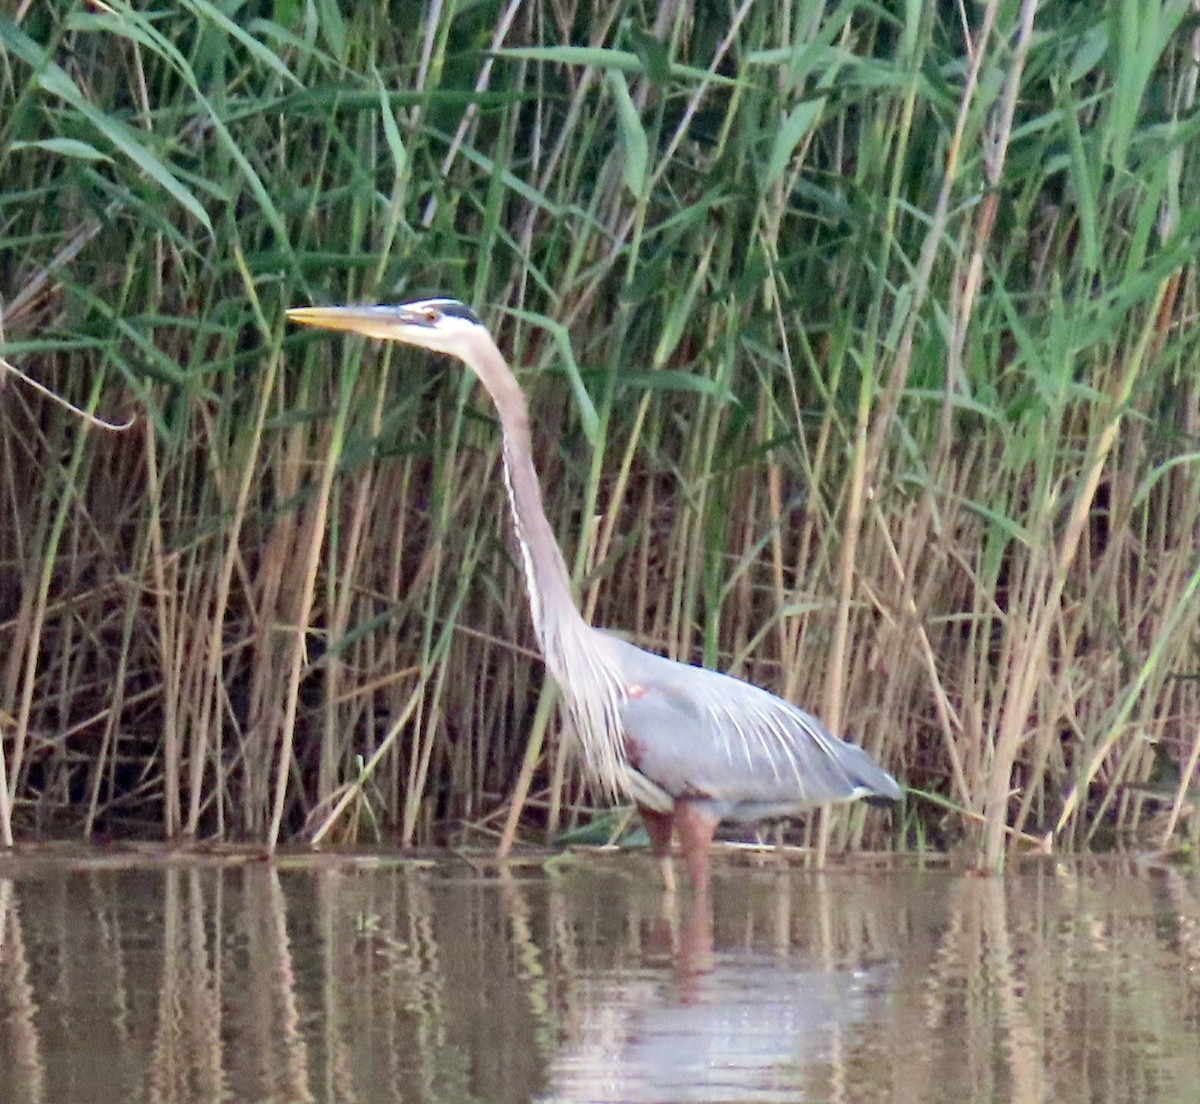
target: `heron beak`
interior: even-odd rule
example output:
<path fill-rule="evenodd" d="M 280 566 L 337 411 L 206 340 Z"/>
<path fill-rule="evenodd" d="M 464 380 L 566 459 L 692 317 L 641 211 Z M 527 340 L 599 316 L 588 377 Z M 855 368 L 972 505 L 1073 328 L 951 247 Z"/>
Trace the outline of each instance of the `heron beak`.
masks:
<path fill-rule="evenodd" d="M 404 341 L 419 341 L 418 335 L 429 330 L 430 326 L 423 314 L 401 306 L 336 306 L 332 307 L 304 307 L 288 309 L 286 313 L 289 320 L 296 323 L 330 330 L 355 333 L 383 340 Z"/>

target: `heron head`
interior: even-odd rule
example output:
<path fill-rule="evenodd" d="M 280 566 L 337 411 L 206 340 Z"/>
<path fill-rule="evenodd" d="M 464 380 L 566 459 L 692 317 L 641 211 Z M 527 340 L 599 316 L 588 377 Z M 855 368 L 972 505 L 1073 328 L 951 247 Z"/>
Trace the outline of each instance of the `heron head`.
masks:
<path fill-rule="evenodd" d="M 399 305 L 308 307 L 288 309 L 287 316 L 291 321 L 325 329 L 355 333 L 383 340 L 395 341 L 458 357 L 472 364 L 471 352 L 483 337 L 492 342 L 484 326 L 470 308 L 455 299 L 433 298 Z"/>

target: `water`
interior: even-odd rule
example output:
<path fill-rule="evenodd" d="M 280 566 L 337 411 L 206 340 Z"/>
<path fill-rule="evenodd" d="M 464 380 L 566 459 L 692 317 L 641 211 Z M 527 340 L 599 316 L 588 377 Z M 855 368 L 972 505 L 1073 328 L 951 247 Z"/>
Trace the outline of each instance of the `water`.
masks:
<path fill-rule="evenodd" d="M 465 865 L 178 863 L 122 867 L 0 857 L 0 1100 L 7 1104 L 251 1102 L 778 1101 L 1142 1104 L 1200 1099 L 1200 883 L 1194 875 L 1118 862 L 1040 863 L 1004 880 L 913 869 L 815 873 L 719 868 L 710 911 L 664 900 L 650 863 L 637 858 L 581 862 L 552 873 L 529 867 L 505 876 Z"/>

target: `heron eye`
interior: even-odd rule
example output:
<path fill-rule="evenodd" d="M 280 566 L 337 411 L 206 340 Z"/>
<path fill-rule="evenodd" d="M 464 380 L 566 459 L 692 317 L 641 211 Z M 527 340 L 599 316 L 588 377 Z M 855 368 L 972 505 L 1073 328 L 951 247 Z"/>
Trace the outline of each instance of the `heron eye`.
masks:
<path fill-rule="evenodd" d="M 428 308 L 424 311 L 424 315 L 427 321 L 431 323 L 436 323 L 440 317 L 439 312 L 432 308 Z"/>

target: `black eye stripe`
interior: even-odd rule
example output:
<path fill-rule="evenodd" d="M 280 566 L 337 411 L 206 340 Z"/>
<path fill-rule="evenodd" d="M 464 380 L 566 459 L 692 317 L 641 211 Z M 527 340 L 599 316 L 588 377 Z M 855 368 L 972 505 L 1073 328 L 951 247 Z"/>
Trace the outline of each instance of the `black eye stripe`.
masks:
<path fill-rule="evenodd" d="M 468 307 L 459 301 L 451 299 L 429 300 L 425 305 L 426 311 L 433 311 L 441 315 L 461 318 L 478 325 L 482 324 L 477 315 Z"/>

